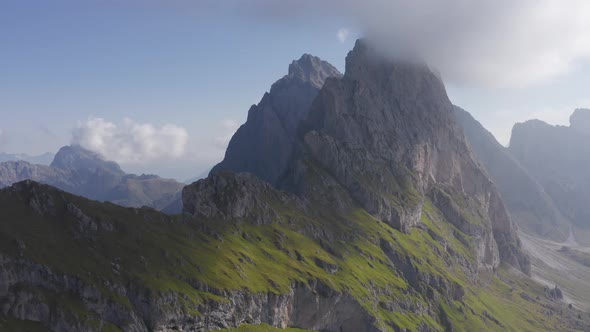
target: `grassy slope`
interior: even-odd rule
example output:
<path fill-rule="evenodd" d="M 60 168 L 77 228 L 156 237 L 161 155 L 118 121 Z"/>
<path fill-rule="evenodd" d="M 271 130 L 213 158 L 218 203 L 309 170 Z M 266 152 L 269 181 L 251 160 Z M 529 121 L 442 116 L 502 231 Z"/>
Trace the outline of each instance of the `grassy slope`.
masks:
<path fill-rule="evenodd" d="M 194 305 L 208 299 L 225 301 L 218 296 L 196 290 L 185 280 L 194 279 L 219 289 L 247 289 L 253 292 L 287 293 L 294 281 L 305 282 L 320 280 L 335 289 L 352 294 L 367 311 L 378 317 L 380 326 L 386 328 L 392 323 L 403 328 L 416 329 L 421 323 L 443 331 L 439 321 L 426 314 L 418 315 L 405 311 L 391 312 L 378 304 L 391 298 L 404 299 L 416 304 L 428 305 L 426 295 L 415 293 L 396 270 L 379 245 L 380 241 L 387 241 L 423 273 L 439 276 L 450 282 L 462 285 L 466 292 L 463 301 L 437 300 L 456 331 L 492 330 L 497 331 L 527 331 L 564 330 L 564 323 L 558 315 L 547 316 L 543 298 L 536 302 L 526 300 L 520 293 L 542 296 L 542 287 L 504 267 L 500 274 L 514 281 L 509 285 L 493 275 L 483 284 L 471 280 L 460 265 L 473 260 L 467 234 L 461 236 L 468 241 L 459 241 L 455 235 L 459 231 L 443 221 L 440 214 L 428 201 L 423 216 L 424 229 L 414 228 L 408 235 L 398 232 L 360 209 L 349 214 L 319 221 L 284 206 L 281 214 L 291 221 L 262 226 L 211 220 L 196 220 L 186 217 L 168 217 L 148 209 L 141 210 L 121 208 L 112 204 L 103 204 L 59 193 L 99 223 L 108 222 L 114 226 L 114 231 L 99 230 L 80 236 L 77 230 L 78 221 L 72 217 L 63 217 L 60 211 L 55 218 L 39 217 L 25 203 L 27 198 L 1 191 L 0 196 L 0 253 L 42 263 L 57 271 L 78 276 L 87 282 L 100 285 L 107 279 L 123 283 L 128 280 L 141 283 L 154 290 L 184 294 L 185 312 L 196 315 Z M 56 294 L 44 289 L 43 296 L 47 301 L 68 309 L 75 316 L 90 323 L 97 319 L 96 314 L 87 310 L 72 294 Z M 353 235 L 350 241 L 336 241 L 327 247 L 296 231 L 306 224 L 315 224 L 330 228 L 337 236 Z M 333 275 L 316 265 L 317 259 L 339 268 Z M 128 300 L 104 289 L 105 294 L 114 301 L 129 306 Z M 56 211 L 65 209 L 66 200 L 57 199 Z M 267 331 L 268 327 L 250 327 L 258 331 Z"/>

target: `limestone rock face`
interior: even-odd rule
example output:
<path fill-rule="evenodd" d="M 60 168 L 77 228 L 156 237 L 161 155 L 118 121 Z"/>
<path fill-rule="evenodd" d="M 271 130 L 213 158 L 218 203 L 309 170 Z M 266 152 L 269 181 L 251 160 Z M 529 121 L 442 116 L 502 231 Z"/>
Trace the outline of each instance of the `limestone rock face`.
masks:
<path fill-rule="evenodd" d="M 248 116 L 247 122 L 241 126 L 232 138 L 227 149 L 224 160 L 213 168 L 210 174 L 222 171 L 249 172 L 272 184 L 276 184 L 290 163 L 298 124 L 306 115 L 311 103 L 328 77 L 341 77 L 337 69 L 328 63 L 306 53 L 298 61 L 294 61 L 289 67 L 289 73 L 281 79 L 273 84 L 269 93 L 265 94 L 259 104 L 251 107 Z"/>
<path fill-rule="evenodd" d="M 320 167 L 344 187 L 351 197 L 371 214 L 398 229 L 405 230 L 420 223 L 422 205 L 426 197 L 433 198 L 438 189 L 450 196 L 467 202 L 460 210 L 474 212 L 480 220 L 480 224 L 465 226 L 478 228 L 476 236 L 484 248 L 481 252 L 481 265 L 494 268 L 502 259 L 528 270 L 528 261 L 520 251 L 517 236 L 495 187 L 475 160 L 456 121 L 442 81 L 425 64 L 386 60 L 379 57 L 364 41 L 359 41 L 346 59 L 346 72 L 342 79 L 327 79 L 300 128 L 299 158 Z M 305 186 L 309 181 L 303 176 L 292 176 L 292 180 L 284 183 L 283 188 L 309 196 L 315 194 Z M 458 216 L 452 213 L 447 216 L 453 222 Z"/>
<path fill-rule="evenodd" d="M 507 148 L 498 143 L 492 134 L 487 130 L 467 112 L 455 106 L 455 114 L 473 151 L 498 189 L 501 195 L 513 221 L 518 224 L 521 229 L 527 233 L 563 242 L 568 236 L 569 232 L 568 220 L 564 217 L 543 187 L 510 153 Z"/>
<path fill-rule="evenodd" d="M 516 124 L 513 129 L 509 148 L 510 152 L 543 187 L 545 191 L 552 199 L 563 216 L 582 229 L 590 229 L 590 204 L 588 204 L 590 197 L 590 146 L 587 141 L 590 136 L 590 128 L 587 128 L 590 110 L 577 110 L 570 118 L 571 122 L 570 126 L 553 126 L 538 120 L 533 120 Z"/>
<path fill-rule="evenodd" d="M 266 182 L 262 181 L 251 174 L 245 173 L 235 174 L 227 172 L 219 172 L 184 188 L 182 195 L 184 212 L 195 216 L 223 220 L 253 220 L 258 224 L 268 224 L 280 221 L 274 208 L 284 204 L 294 203 L 302 207 L 303 203 L 295 197 L 288 194 L 279 192 Z M 276 202 L 277 206 L 273 207 L 270 202 Z"/>

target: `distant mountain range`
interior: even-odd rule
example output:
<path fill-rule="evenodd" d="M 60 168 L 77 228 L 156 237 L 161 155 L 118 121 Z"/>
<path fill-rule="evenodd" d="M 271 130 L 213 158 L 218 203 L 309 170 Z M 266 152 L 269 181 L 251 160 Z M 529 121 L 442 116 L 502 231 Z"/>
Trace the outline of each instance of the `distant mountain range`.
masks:
<path fill-rule="evenodd" d="M 570 126 L 553 126 L 539 120 L 531 120 L 514 125 L 509 147 L 501 146 L 485 128 L 465 111 L 457 107 L 455 111 L 458 121 L 463 127 L 466 137 L 483 166 L 499 189 L 513 219 L 526 233 L 557 241 L 564 241 L 574 239 L 581 244 L 590 245 L 590 169 L 590 120 L 590 109 L 577 109 L 570 118 Z"/>
<path fill-rule="evenodd" d="M 51 163 L 54 157 L 54 154 L 49 152 L 39 155 L 33 156 L 26 154 L 14 153 L 0 153 L 0 162 L 11 161 L 25 161 L 33 164 L 48 165 Z"/>
<path fill-rule="evenodd" d="M 148 206 L 159 210 L 164 209 L 176 198 L 184 185 L 174 180 L 161 178 L 155 175 L 139 175 L 127 174 L 114 162 L 106 160 L 97 154 L 78 146 L 64 146 L 58 152 L 49 166 L 36 164 L 25 161 L 8 161 L 0 163 L 0 187 L 10 186 L 14 183 L 28 179 L 51 185 L 74 194 L 101 201 L 107 201 L 125 206 L 135 207 Z M 179 212 L 179 209 L 168 209 L 172 212 Z"/>

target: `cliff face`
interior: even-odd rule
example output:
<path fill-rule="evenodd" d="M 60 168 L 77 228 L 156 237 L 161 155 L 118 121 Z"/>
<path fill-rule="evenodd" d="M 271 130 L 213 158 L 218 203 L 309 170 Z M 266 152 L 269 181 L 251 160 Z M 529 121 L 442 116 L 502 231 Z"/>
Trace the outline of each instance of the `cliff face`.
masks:
<path fill-rule="evenodd" d="M 569 223 L 559 210 L 556 205 L 540 183 L 513 157 L 507 149 L 497 142 L 493 135 L 467 112 L 455 106 L 455 115 L 465 134 L 467 140 L 479 160 L 500 192 L 512 219 L 526 233 L 558 241 L 565 241 L 569 234 Z"/>
<path fill-rule="evenodd" d="M 349 294 L 335 289 L 318 280 L 310 283 L 279 279 L 275 285 L 281 292 L 253 292 L 246 289 L 217 288 L 219 280 L 242 279 L 241 273 L 251 273 L 240 268 L 228 276 L 216 275 L 222 271 L 211 271 L 211 266 L 227 264 L 213 261 L 206 263 L 201 251 L 209 251 L 225 241 L 215 241 L 226 229 L 209 224 L 199 224 L 190 219 L 188 224 L 148 209 L 133 210 L 88 201 L 44 185 L 28 181 L 19 183 L 0 192 L 0 204 L 4 216 L 9 215 L 21 221 L 26 220 L 26 225 L 4 220 L 0 226 L 0 315 L 38 322 L 54 331 L 101 331 L 115 326 L 126 331 L 208 330 L 234 326 L 242 321 L 254 324 L 265 323 L 280 327 L 300 326 L 316 330 L 343 331 L 377 331 L 373 326 L 375 319 Z M 272 192 L 268 185 L 246 177 L 250 196 L 258 199 Z M 240 257 L 248 265 L 264 264 L 254 255 L 255 251 L 242 251 Z M 223 215 L 224 220 L 234 223 L 245 217 L 251 222 L 251 216 L 237 214 L 235 218 L 231 215 Z M 203 245 L 190 249 L 192 242 L 200 239 L 217 242 L 214 246 Z M 161 234 L 176 237 L 176 245 L 162 244 Z M 276 250 L 266 248 L 266 260 L 284 258 L 277 255 Z M 191 273 L 173 272 L 190 262 L 193 266 Z M 137 227 L 135 239 L 125 238 L 124 233 Z M 135 248 L 130 251 L 115 251 L 119 245 Z M 36 240 L 35 229 L 44 231 Z M 51 245 L 51 253 L 39 250 Z M 260 242 L 264 236 L 262 232 L 255 241 Z M 257 192 L 252 186 L 257 186 L 263 191 Z M 98 246 L 85 244 L 97 241 Z M 231 262 L 227 267 L 238 267 Z M 220 217 L 212 212 L 211 217 Z M 313 250 L 322 250 L 314 245 Z"/>
<path fill-rule="evenodd" d="M 79 146 L 65 146 L 59 150 L 50 166 L 36 165 L 23 161 L 0 163 L 0 188 L 12 185 L 14 183 L 28 179 L 52 185 L 66 191 L 89 198 L 104 201 L 108 201 L 125 206 L 139 207 L 144 205 L 159 209 L 164 209 L 175 199 L 175 195 L 181 191 L 183 185 L 173 180 L 164 179 L 151 175 L 136 176 L 123 172 L 118 164 L 104 159 L 100 156 Z M 177 213 L 182 210 L 178 206 L 173 212 Z"/>
<path fill-rule="evenodd" d="M 241 126 L 232 138 L 227 149 L 224 160 L 212 169 L 211 174 L 221 171 L 249 172 L 272 184 L 276 184 L 290 163 L 298 124 L 305 117 L 310 105 L 327 78 L 341 76 L 337 69 L 328 63 L 316 57 L 306 54 L 289 66 L 289 73 L 284 77 L 272 85 L 269 93 L 265 94 L 259 104 L 251 107 L 248 113 L 247 122 Z"/>
<path fill-rule="evenodd" d="M 570 119 L 570 126 L 552 126 L 538 120 L 533 120 L 517 124 L 513 128 L 509 151 L 529 172 L 542 186 L 555 203 L 561 214 L 581 229 L 590 229 L 590 207 L 587 203 L 590 196 L 590 147 L 587 143 L 590 136 L 590 130 L 588 126 L 590 111 L 580 109 L 575 112 Z"/>
<path fill-rule="evenodd" d="M 425 64 L 385 60 L 379 57 L 365 42 L 359 41 L 347 57 L 345 76 L 341 79 L 329 79 L 318 95 L 300 129 L 299 160 L 283 187 L 320 201 L 325 197 L 330 197 L 330 191 L 316 196 L 317 188 L 308 186 L 310 176 L 303 176 L 309 164 L 318 165 L 343 187 L 352 199 L 374 216 L 395 228 L 404 231 L 419 224 L 424 201 L 427 197 L 444 213 L 447 221 L 478 239 L 478 256 L 482 267 L 494 269 L 502 260 L 527 270 L 529 262 L 520 251 L 517 236 L 498 193 L 493 185 L 476 162 L 454 117 L 453 109 L 440 79 Z M 333 195 L 331 201 L 341 200 Z"/>

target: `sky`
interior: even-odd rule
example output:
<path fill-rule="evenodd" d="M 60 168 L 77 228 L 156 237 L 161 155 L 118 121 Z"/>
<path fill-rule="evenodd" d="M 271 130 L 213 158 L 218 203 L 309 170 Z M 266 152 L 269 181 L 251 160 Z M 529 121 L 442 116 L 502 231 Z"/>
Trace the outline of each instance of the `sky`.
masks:
<path fill-rule="evenodd" d="M 246 118 L 248 109 L 259 101 L 274 81 L 286 74 L 289 63 L 305 53 L 311 53 L 344 70 L 344 58 L 358 37 L 363 36 L 381 46 L 385 55 L 416 54 L 442 73 L 452 102 L 469 111 L 504 144 L 508 144 L 514 122 L 538 118 L 554 124 L 567 124 L 569 116 L 576 107 L 590 107 L 590 97 L 587 92 L 590 81 L 590 7 L 582 1 L 570 0 L 567 7 L 555 0 L 513 1 L 417 0 L 411 3 L 399 0 L 284 1 L 246 0 L 241 1 L 137 0 L 2 0 L 0 4 L 0 152 L 36 154 L 56 151 L 62 146 L 76 142 L 122 164 L 124 170 L 135 173 L 153 173 L 182 180 L 199 175 L 221 160 L 231 135 Z"/>

